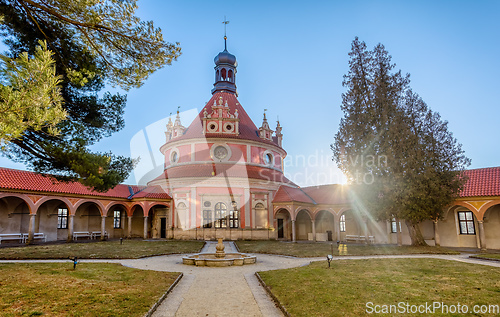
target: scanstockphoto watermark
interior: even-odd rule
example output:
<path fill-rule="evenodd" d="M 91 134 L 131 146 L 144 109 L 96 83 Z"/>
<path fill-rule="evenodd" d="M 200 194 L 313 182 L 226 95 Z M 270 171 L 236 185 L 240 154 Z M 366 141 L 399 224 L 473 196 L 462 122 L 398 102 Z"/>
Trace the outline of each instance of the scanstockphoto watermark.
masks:
<path fill-rule="evenodd" d="M 426 302 L 422 304 L 413 304 L 406 302 L 400 302 L 396 304 L 376 304 L 372 302 L 367 302 L 365 306 L 366 308 L 366 313 L 371 314 L 420 314 L 424 315 L 435 314 L 477 314 L 496 315 L 500 314 L 500 304 L 484 304 L 470 305 L 462 304 L 458 302 L 454 304 L 450 304 L 442 302 Z"/>
<path fill-rule="evenodd" d="M 372 171 L 379 170 L 387 168 L 388 164 L 388 157 L 385 155 L 340 155 L 339 159 L 342 164 L 353 167 L 357 167 L 352 174 L 352 182 L 356 184 L 363 184 L 370 185 L 374 183 L 375 179 Z"/>

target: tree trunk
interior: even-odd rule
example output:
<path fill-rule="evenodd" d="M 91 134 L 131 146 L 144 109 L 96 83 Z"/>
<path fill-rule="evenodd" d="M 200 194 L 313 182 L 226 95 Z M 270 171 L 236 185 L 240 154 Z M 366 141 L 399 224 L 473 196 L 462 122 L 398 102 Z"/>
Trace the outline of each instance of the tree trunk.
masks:
<path fill-rule="evenodd" d="M 420 230 L 419 223 L 415 223 L 408 221 L 406 221 L 406 223 L 409 233 L 411 240 L 411 245 L 414 246 L 428 246 L 428 244 L 426 243 Z"/>

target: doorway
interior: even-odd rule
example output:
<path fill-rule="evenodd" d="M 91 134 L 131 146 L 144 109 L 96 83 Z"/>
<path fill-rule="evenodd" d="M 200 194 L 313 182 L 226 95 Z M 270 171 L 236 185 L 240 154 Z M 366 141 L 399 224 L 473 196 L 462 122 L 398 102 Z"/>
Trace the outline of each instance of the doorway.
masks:
<path fill-rule="evenodd" d="M 160 226 L 160 237 L 162 238 L 166 238 L 166 231 L 167 219 L 165 218 L 160 218 L 161 223 Z"/>
<path fill-rule="evenodd" d="M 284 237 L 284 228 L 283 224 L 284 219 L 277 219 L 278 229 L 278 239 L 283 239 Z"/>

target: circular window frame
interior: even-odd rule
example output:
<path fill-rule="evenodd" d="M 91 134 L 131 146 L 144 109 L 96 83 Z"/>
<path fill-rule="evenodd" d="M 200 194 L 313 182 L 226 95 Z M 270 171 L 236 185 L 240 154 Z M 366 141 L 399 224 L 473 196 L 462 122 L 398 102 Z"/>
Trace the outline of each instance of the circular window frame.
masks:
<path fill-rule="evenodd" d="M 228 122 L 224 123 L 224 132 L 225 132 L 229 133 L 234 132 L 235 126 L 234 127 L 234 123 L 231 122 Z M 227 129 L 228 126 L 230 126 L 230 129 Z"/>
<path fill-rule="evenodd" d="M 275 155 L 269 150 L 267 150 L 262 153 L 262 161 L 265 166 L 272 167 L 275 165 Z M 269 158 L 269 162 L 267 162 L 266 158 Z"/>
<path fill-rule="evenodd" d="M 228 162 L 232 155 L 232 152 L 230 148 L 227 144 L 223 143 L 214 143 L 211 148 L 210 151 L 210 155 L 213 161 L 218 162 Z M 215 155 L 215 149 L 219 147 L 220 146 L 221 146 L 225 148 L 227 152 L 227 155 L 223 158 L 217 158 Z"/>
<path fill-rule="evenodd" d="M 207 131 L 210 133 L 217 133 L 219 129 L 218 123 L 214 121 L 212 121 L 207 123 Z M 213 125 L 216 127 L 212 129 L 211 126 Z"/>
<path fill-rule="evenodd" d="M 180 156 L 179 150 L 177 148 L 173 148 L 170 153 L 169 158 L 171 166 L 172 165 L 177 164 L 179 162 Z M 174 155 L 176 155 L 176 159 L 174 161 Z"/>

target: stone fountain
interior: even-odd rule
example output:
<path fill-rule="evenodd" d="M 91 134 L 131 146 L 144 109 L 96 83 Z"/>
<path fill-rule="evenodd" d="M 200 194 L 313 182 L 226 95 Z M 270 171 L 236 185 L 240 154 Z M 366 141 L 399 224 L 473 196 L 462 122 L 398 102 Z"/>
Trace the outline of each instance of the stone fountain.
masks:
<path fill-rule="evenodd" d="M 183 260 L 183 264 L 190 265 L 203 266 L 216 267 L 239 266 L 256 263 L 256 257 L 247 254 L 239 253 L 227 253 L 224 251 L 225 247 L 223 243 L 223 238 L 218 238 L 218 242 L 216 246 L 216 253 L 200 253 L 187 256 L 182 258 Z"/>

